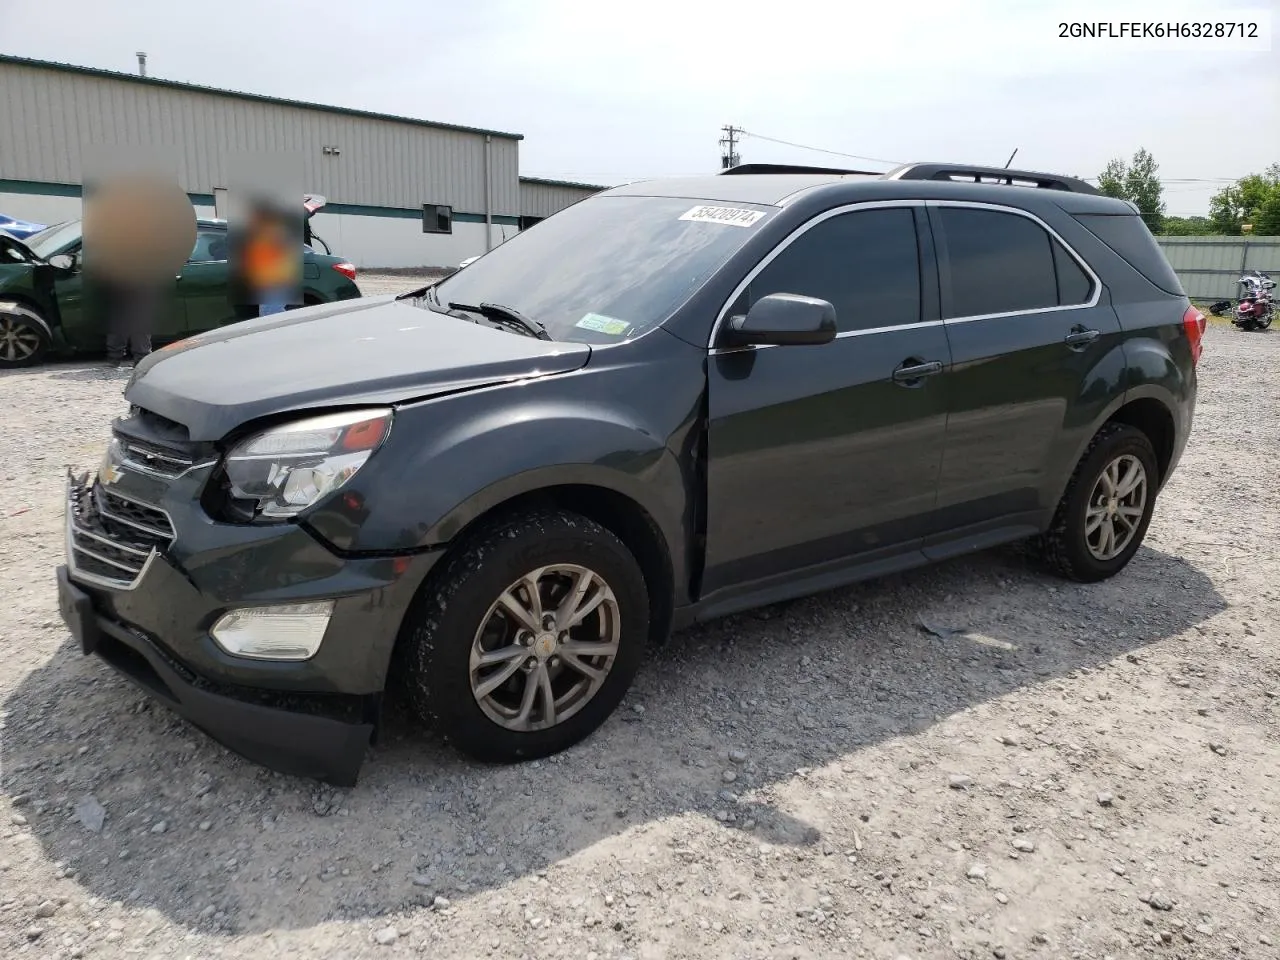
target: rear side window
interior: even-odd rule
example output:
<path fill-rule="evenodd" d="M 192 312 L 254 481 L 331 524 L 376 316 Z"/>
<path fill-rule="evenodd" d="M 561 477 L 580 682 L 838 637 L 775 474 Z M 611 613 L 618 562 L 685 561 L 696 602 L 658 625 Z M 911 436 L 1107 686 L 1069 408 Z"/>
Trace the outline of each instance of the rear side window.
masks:
<path fill-rule="evenodd" d="M 1141 217 L 1135 214 L 1114 215 L 1076 214 L 1075 219 L 1083 225 L 1151 283 L 1165 292 L 1178 296 L 1185 295 L 1182 285 Z"/>
<path fill-rule="evenodd" d="M 951 289 L 950 318 L 990 315 L 1058 306 L 1057 281 L 1049 235 L 1033 221 L 1021 216 L 996 211 L 942 207 L 939 212 L 948 257 Z"/>
<path fill-rule="evenodd" d="M 187 261 L 193 263 L 200 262 L 223 261 L 228 259 L 227 231 L 199 229 L 193 249 Z"/>
<path fill-rule="evenodd" d="M 835 307 L 839 332 L 917 323 L 920 319 L 920 271 L 918 245 L 913 213 L 909 208 L 861 210 L 838 215 L 813 226 L 791 243 L 755 277 L 729 313 L 742 314 L 758 299 L 774 293 L 788 293 L 814 297 L 828 301 Z"/>

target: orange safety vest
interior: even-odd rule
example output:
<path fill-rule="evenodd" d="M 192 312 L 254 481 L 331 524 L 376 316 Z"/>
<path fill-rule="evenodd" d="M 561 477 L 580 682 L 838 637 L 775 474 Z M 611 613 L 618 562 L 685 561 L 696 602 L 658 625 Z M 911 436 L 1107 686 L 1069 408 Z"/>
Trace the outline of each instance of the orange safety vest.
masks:
<path fill-rule="evenodd" d="M 248 239 L 244 253 L 245 274 L 250 284 L 257 289 L 267 289 L 290 285 L 299 282 L 299 256 L 291 256 L 291 251 L 270 237 L 259 235 Z"/>

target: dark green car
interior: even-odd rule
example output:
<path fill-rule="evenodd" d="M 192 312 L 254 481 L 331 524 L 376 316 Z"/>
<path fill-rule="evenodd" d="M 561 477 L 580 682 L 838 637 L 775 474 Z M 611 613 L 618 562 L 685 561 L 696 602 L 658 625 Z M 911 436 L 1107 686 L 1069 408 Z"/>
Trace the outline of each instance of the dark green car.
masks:
<path fill-rule="evenodd" d="M 85 308 L 80 261 L 82 236 L 80 219 L 54 225 L 21 241 L 0 231 L 0 369 L 39 364 L 46 356 L 99 352 L 105 348 L 105 332 Z M 229 294 L 228 231 L 225 220 L 199 219 L 195 244 L 189 259 L 175 279 L 175 296 L 152 335 L 157 343 L 170 342 L 237 321 Z M 323 240 L 313 234 L 304 254 L 303 291 L 305 306 L 361 297 L 352 264 L 332 254 Z"/>

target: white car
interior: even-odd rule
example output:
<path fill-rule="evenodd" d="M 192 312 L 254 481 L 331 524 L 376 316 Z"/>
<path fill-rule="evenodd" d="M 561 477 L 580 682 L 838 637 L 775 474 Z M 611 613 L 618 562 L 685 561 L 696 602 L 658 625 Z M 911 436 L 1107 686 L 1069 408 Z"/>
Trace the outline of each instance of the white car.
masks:
<path fill-rule="evenodd" d="M 462 261 L 459 265 L 458 269 L 462 269 L 466 267 L 480 258 L 480 256 L 473 256 Z"/>

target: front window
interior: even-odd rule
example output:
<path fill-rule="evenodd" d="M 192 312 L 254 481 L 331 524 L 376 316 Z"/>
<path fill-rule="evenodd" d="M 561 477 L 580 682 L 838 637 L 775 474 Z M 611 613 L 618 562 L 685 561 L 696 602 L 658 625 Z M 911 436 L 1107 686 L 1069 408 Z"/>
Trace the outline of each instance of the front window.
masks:
<path fill-rule="evenodd" d="M 680 198 L 603 196 L 581 201 L 510 240 L 433 288 L 438 309 L 450 303 L 478 306 L 487 303 L 506 306 L 543 325 L 554 340 L 607 344 L 632 339 L 661 324 L 758 230 L 773 208 L 740 203 L 715 204 Z"/>
<path fill-rule="evenodd" d="M 45 260 L 79 241 L 82 234 L 82 224 L 80 220 L 73 220 L 50 226 L 26 239 L 25 244 L 39 257 Z"/>

